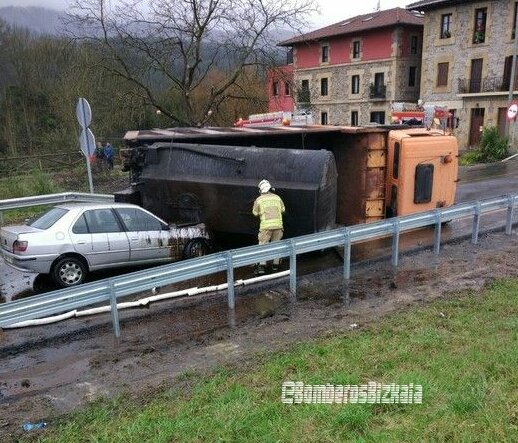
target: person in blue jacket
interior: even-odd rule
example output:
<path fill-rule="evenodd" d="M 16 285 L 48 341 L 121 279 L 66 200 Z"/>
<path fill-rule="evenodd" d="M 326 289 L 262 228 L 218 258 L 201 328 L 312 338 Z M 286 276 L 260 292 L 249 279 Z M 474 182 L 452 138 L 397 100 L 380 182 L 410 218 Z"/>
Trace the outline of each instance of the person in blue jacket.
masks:
<path fill-rule="evenodd" d="M 104 148 L 104 157 L 106 161 L 109 170 L 113 170 L 114 154 L 114 150 L 112 145 L 108 142 L 106 142 Z"/>

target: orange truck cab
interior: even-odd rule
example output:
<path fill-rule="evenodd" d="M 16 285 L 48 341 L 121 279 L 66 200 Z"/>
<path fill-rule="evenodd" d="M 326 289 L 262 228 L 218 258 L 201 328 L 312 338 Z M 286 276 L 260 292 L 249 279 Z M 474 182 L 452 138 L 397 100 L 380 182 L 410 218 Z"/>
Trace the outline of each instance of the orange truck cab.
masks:
<path fill-rule="evenodd" d="M 388 217 L 400 216 L 453 205 L 455 196 L 458 168 L 458 147 L 456 138 L 439 130 L 415 129 L 394 130 L 389 132 L 387 167 L 386 210 Z"/>

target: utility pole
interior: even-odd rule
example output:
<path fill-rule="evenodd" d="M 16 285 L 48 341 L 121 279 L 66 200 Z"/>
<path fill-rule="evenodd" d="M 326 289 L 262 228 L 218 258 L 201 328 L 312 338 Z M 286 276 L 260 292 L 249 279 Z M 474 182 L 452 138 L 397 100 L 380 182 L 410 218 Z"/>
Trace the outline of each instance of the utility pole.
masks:
<path fill-rule="evenodd" d="M 514 19 L 514 47 L 512 59 L 512 64 L 510 80 L 508 100 L 508 104 L 507 109 L 511 106 L 513 100 L 513 96 L 516 71 L 516 64 L 518 49 L 518 8 L 516 8 L 516 15 Z M 510 123 L 508 119 L 506 119 L 505 132 L 509 139 L 510 139 L 509 135 Z"/>

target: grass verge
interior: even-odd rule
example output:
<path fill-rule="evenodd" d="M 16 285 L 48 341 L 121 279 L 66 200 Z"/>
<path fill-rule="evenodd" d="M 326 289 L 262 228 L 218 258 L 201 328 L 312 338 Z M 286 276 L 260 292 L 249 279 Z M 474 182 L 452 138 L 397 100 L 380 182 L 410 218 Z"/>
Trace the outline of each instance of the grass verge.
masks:
<path fill-rule="evenodd" d="M 360 442 L 471 441 L 512 441 L 518 434 L 517 377 L 518 357 L 517 334 L 518 279 L 498 282 L 482 293 L 469 293 L 397 314 L 359 330 L 294 346 L 289 351 L 263 355 L 243 368 L 222 368 L 213 372 L 211 376 L 201 376 L 191 371 L 182 376 L 182 382 L 189 381 L 193 384 L 189 392 L 178 389 L 168 390 L 147 401 L 123 397 L 95 402 L 84 410 L 53 423 L 41 438 L 45 442 L 139 442 L 206 441 L 323 442 L 346 441 Z M 423 385 L 423 401 L 422 405 L 350 404 L 317 405 L 313 404 L 287 405 L 281 403 L 281 383 L 287 380 L 302 381 L 306 384 L 361 384 L 370 381 L 401 384 L 415 383 Z"/>
<path fill-rule="evenodd" d="M 473 151 L 468 151 L 462 154 L 459 158 L 459 165 L 462 166 L 469 166 L 473 165 L 478 164 L 480 163 L 479 158 L 479 152 L 476 150 L 471 150 Z"/>

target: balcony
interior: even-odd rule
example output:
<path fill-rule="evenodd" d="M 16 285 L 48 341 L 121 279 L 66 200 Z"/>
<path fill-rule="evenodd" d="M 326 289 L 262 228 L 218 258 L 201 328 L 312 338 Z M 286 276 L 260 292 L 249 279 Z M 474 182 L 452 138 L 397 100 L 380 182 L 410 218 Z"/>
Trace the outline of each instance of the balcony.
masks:
<path fill-rule="evenodd" d="M 370 96 L 369 94 L 370 99 L 386 99 L 386 85 L 384 85 L 370 84 Z"/>
<path fill-rule="evenodd" d="M 499 92 L 508 91 L 509 87 L 510 80 L 508 78 L 500 77 L 489 77 L 481 79 L 458 79 L 458 94 L 478 93 L 482 93 Z"/>

